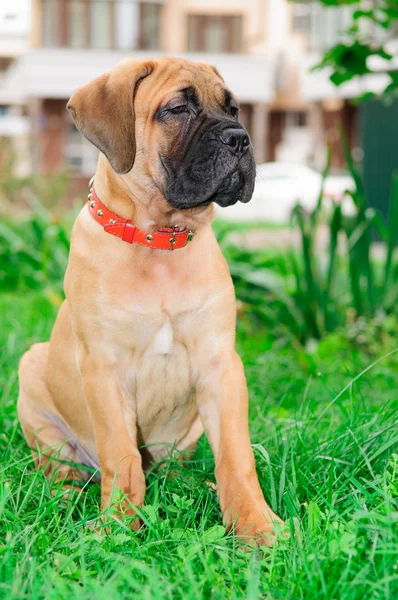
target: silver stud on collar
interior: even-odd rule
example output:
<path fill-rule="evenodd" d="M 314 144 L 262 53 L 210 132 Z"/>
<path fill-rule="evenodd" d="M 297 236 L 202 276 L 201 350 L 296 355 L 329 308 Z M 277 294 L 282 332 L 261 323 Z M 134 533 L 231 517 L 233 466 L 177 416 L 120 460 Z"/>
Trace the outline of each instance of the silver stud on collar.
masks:
<path fill-rule="evenodd" d="M 93 176 L 92 176 L 88 184 L 88 188 L 91 192 L 91 189 L 93 185 L 95 179 L 95 175 Z"/>
<path fill-rule="evenodd" d="M 152 242 L 153 240 L 153 236 L 151 234 L 147 234 L 149 235 L 146 235 L 146 239 L 148 242 Z"/>
<path fill-rule="evenodd" d="M 101 217 L 103 216 L 103 212 L 100 208 L 97 212 L 97 214 L 100 218 Z"/>
<path fill-rule="evenodd" d="M 110 223 L 112 224 L 116 224 L 116 220 L 114 219 L 110 219 Z"/>
<path fill-rule="evenodd" d="M 91 201 L 90 203 L 90 207 L 93 208 L 95 207 L 95 201 Z"/>

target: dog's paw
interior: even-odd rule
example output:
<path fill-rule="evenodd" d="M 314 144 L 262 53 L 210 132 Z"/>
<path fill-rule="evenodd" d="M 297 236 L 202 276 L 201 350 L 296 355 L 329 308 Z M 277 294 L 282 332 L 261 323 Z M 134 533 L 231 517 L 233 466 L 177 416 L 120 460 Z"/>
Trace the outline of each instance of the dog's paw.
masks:
<path fill-rule="evenodd" d="M 254 511 L 250 511 L 243 519 L 238 518 L 235 524 L 235 530 L 240 540 L 242 540 L 247 548 L 255 546 L 272 546 L 276 544 L 281 537 L 289 537 L 285 531 L 284 522 L 266 505 L 260 509 Z"/>

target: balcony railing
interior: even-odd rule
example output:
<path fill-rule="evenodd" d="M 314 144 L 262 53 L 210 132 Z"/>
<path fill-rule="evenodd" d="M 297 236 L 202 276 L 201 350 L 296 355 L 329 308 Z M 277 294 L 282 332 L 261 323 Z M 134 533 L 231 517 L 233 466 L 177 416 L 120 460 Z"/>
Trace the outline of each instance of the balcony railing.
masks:
<path fill-rule="evenodd" d="M 18 60 L 18 75 L 25 97 L 53 98 L 66 99 L 70 96 L 75 88 L 86 83 L 91 79 L 114 67 L 118 62 L 127 57 L 138 59 L 148 59 L 161 56 L 161 52 L 145 51 L 127 52 L 81 50 L 75 49 L 54 49 L 40 48 L 30 52 Z M 196 54 L 186 53 L 178 55 L 184 58 L 207 62 L 216 66 L 224 77 L 227 84 L 237 95 L 241 102 L 249 102 L 269 103 L 274 96 L 274 86 L 273 67 L 270 59 L 245 55 L 227 54 Z"/>

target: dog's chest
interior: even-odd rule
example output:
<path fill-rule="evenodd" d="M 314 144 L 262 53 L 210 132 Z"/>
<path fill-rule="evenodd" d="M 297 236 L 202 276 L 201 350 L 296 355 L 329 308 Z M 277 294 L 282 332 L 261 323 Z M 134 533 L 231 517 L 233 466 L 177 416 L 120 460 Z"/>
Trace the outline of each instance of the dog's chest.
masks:
<path fill-rule="evenodd" d="M 173 345 L 174 334 L 173 330 L 172 325 L 169 318 L 166 318 L 165 322 L 155 335 L 153 341 L 152 346 L 152 350 L 155 355 L 166 355 L 172 351 Z"/>
<path fill-rule="evenodd" d="M 220 293 L 215 296 L 202 290 L 188 278 L 184 281 L 158 270 L 149 272 L 147 286 L 143 271 L 136 280 L 136 285 L 115 290 L 107 300 L 101 323 L 102 347 L 105 352 L 112 351 L 112 360 L 117 366 L 119 384 L 124 391 L 123 398 L 125 418 L 133 435 L 135 421 L 137 422 L 140 441 L 145 444 L 157 444 L 151 450 L 152 456 L 159 457 L 169 448 L 184 438 L 191 426 L 197 413 L 195 391 L 199 370 L 197 362 L 200 348 L 216 336 L 218 322 L 215 316 L 220 308 L 215 309 Z"/>
<path fill-rule="evenodd" d="M 124 407 L 127 421 L 134 422 L 135 414 L 143 444 L 160 444 L 152 453 L 155 457 L 163 454 L 166 447 L 177 443 L 186 433 L 196 413 L 196 406 L 194 392 L 194 383 L 192 374 L 194 370 L 189 353 L 176 321 L 167 316 L 149 317 L 135 315 L 131 328 L 126 327 L 124 332 L 128 334 L 130 328 L 132 343 L 130 347 L 129 357 L 123 361 L 119 372 L 122 384 L 127 393 Z"/>

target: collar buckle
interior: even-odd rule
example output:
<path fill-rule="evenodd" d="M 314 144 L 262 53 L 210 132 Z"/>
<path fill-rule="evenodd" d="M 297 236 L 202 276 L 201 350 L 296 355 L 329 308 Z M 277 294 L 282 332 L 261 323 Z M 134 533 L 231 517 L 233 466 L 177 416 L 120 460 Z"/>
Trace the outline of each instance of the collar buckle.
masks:
<path fill-rule="evenodd" d="M 169 240 L 170 246 L 170 247 L 171 252 L 174 248 L 174 244 L 176 243 L 176 233 L 175 228 L 173 228 L 174 230 L 172 236 Z"/>

